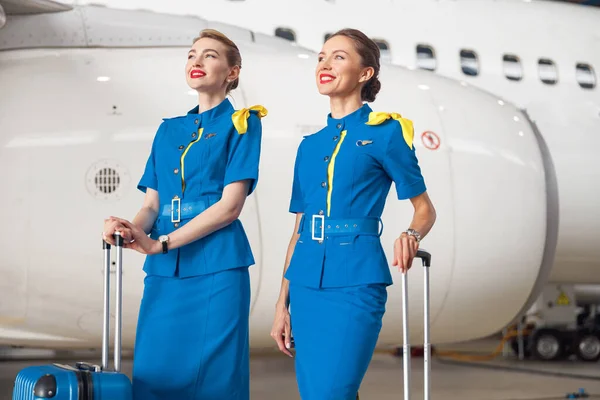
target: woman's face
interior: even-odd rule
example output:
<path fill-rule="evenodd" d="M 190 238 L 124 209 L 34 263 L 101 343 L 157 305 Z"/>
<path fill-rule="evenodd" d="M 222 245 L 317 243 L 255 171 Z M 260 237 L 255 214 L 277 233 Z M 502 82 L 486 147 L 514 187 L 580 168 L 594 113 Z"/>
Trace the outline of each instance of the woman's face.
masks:
<path fill-rule="evenodd" d="M 363 83 L 369 78 L 368 70 L 362 67 L 362 61 L 360 56 L 356 50 L 352 39 L 342 36 L 335 36 L 326 41 L 318 57 L 318 63 L 316 69 L 316 76 L 317 86 L 320 94 L 331 97 L 346 96 L 356 91 L 360 92 Z"/>
<path fill-rule="evenodd" d="M 228 83 L 236 78 L 239 72 L 239 67 L 229 67 L 226 55 L 227 47 L 217 40 L 209 38 L 203 38 L 196 41 L 188 52 L 188 59 L 185 67 L 186 81 L 191 88 L 200 92 L 214 93 L 225 89 Z"/>

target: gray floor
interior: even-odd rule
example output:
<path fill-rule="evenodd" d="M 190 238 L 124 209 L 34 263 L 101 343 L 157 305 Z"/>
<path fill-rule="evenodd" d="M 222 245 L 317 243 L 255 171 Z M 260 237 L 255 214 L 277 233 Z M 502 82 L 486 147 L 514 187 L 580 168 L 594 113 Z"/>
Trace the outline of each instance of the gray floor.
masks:
<path fill-rule="evenodd" d="M 517 360 L 499 358 L 495 360 L 481 363 L 459 363 L 435 357 L 432 362 L 432 399 L 457 400 L 521 400 L 564 399 L 566 393 L 576 392 L 581 387 L 591 395 L 590 399 L 600 399 L 600 364 L 569 361 L 557 363 L 521 362 Z M 251 363 L 251 397 L 255 400 L 300 400 L 296 387 L 294 374 L 293 361 L 284 356 L 275 355 L 265 356 L 253 356 Z M 376 354 L 371 364 L 360 390 L 361 400 L 398 400 L 403 398 L 402 359 L 383 354 Z M 10 400 L 14 376 L 22 367 L 48 362 L 29 360 L 27 361 L 0 361 L 0 400 Z M 423 398 L 423 362 L 421 358 L 413 358 L 412 385 L 413 399 Z M 131 374 L 131 360 L 123 360 L 124 373 Z M 564 376 L 573 373 L 577 378 Z"/>

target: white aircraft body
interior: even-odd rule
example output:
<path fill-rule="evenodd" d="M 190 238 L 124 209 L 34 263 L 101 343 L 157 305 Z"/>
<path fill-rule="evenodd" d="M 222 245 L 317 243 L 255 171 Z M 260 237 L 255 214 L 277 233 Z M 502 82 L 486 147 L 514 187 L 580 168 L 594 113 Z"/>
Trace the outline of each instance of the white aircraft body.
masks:
<path fill-rule="evenodd" d="M 293 40 L 299 45 L 318 52 L 328 34 L 345 27 L 361 29 L 380 43 L 384 59 L 396 65 L 429 70 L 490 92 L 525 109 L 541 131 L 548 145 L 556 170 L 559 193 L 559 233 L 555 262 L 549 281 L 560 283 L 600 283 L 600 213 L 597 208 L 600 203 L 600 164 L 596 154 L 600 146 L 600 90 L 597 85 L 596 70 L 600 69 L 600 37 L 597 32 L 600 24 L 600 9 L 555 1 L 507 0 L 482 1 L 452 0 L 315 0 L 292 1 L 272 0 L 226 0 L 165 2 L 161 0 L 77 0 L 122 8 L 143 8 L 155 11 L 199 16 L 207 19 L 231 24 L 269 35 L 278 34 Z"/>
<path fill-rule="evenodd" d="M 49 13 L 40 12 L 42 6 L 61 8 L 52 2 L 18 2 L 22 15 L 11 15 L 16 5 L 0 0 L 8 16 L 0 32 L 0 86 L 2 90 L 0 113 L 0 184 L 3 193 L 0 217 L 5 227 L 0 233 L 0 344 L 12 345 L 81 348 L 98 347 L 101 341 L 103 256 L 100 235 L 104 219 L 111 214 L 131 219 L 142 205 L 143 194 L 134 189 L 142 173 L 153 138 L 162 118 L 180 115 L 195 106 L 198 97 L 186 85 L 184 72 L 187 50 L 201 29 L 211 26 L 229 35 L 241 48 L 243 63 L 240 87 L 231 94 L 236 109 L 262 103 L 270 112 L 263 120 L 263 144 L 258 189 L 248 199 L 241 218 L 250 239 L 257 265 L 252 266 L 251 347 L 273 347 L 270 333 L 287 245 L 293 229 L 294 216 L 288 213 L 294 157 L 302 136 L 318 131 L 326 122 L 328 99 L 317 92 L 314 75 L 317 54 L 285 41 L 230 25 L 208 22 L 195 16 L 178 16 L 86 6 Z M 431 337 L 433 343 L 469 340 L 497 332 L 530 307 L 544 286 L 553 267 L 559 230 L 558 192 L 553 164 L 544 139 L 525 112 L 497 96 L 429 72 L 384 65 L 381 74 L 383 88 L 372 108 L 380 111 L 397 112 L 414 121 L 416 152 L 438 215 L 436 225 L 422 246 L 433 254 L 431 273 Z M 143 284 L 142 255 L 125 250 L 123 344 L 133 347 L 138 308 Z M 413 212 L 410 201 L 397 202 L 392 187 L 384 214 L 383 245 L 391 265 L 394 238 L 409 225 Z M 402 343 L 400 274 L 391 266 L 396 284 L 391 286 L 380 346 Z M 422 342 L 423 272 L 417 260 L 409 275 L 411 342 Z M 569 264 L 557 264 L 564 276 L 577 273 Z M 573 214 L 585 213 L 587 208 L 562 204 Z M 586 237 L 562 244 L 579 249 Z"/>

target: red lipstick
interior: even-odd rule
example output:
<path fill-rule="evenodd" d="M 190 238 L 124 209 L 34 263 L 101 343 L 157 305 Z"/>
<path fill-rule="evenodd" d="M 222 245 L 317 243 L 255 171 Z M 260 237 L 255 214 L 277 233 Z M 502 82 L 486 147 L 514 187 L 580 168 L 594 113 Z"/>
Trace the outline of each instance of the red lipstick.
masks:
<path fill-rule="evenodd" d="M 321 84 L 324 84 L 329 83 L 336 79 L 335 76 L 328 74 L 320 74 L 319 76 L 319 80 Z"/>
<path fill-rule="evenodd" d="M 190 77 L 193 79 L 200 78 L 206 75 L 207 74 L 203 71 L 199 69 L 192 69 L 190 72 Z"/>

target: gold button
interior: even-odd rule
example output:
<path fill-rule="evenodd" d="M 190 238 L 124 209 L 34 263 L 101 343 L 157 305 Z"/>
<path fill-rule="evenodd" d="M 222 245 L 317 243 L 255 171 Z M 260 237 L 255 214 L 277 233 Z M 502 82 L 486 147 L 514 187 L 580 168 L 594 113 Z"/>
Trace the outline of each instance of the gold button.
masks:
<path fill-rule="evenodd" d="M 192 132 L 192 136 L 191 134 L 192 137 L 196 137 L 196 132 Z"/>
<path fill-rule="evenodd" d="M 178 195 L 174 195 L 173 199 L 178 199 L 179 198 Z"/>
<path fill-rule="evenodd" d="M 195 119 L 194 123 L 197 124 L 198 124 L 198 119 Z"/>
<path fill-rule="evenodd" d="M 179 223 L 175 222 L 177 223 L 174 223 L 174 227 L 177 228 L 179 227 Z"/>
<path fill-rule="evenodd" d="M 329 160 L 329 156 L 325 156 L 324 159 L 325 163 L 326 162 Z"/>
<path fill-rule="evenodd" d="M 342 123 L 338 123 L 337 126 L 338 129 L 340 129 L 342 125 L 340 124 Z"/>
<path fill-rule="evenodd" d="M 323 187 L 327 186 L 326 185 L 326 182 L 322 182 L 321 185 Z"/>
<path fill-rule="evenodd" d="M 323 215 L 324 214 L 323 210 L 320 210 L 319 213 L 319 215 Z"/>
<path fill-rule="evenodd" d="M 173 172 L 175 173 L 173 174 L 178 174 L 179 170 L 180 169 L 175 168 Z"/>
<path fill-rule="evenodd" d="M 178 150 L 183 150 L 184 148 L 183 144 L 182 146 L 181 144 L 178 148 L 180 149 Z"/>
<path fill-rule="evenodd" d="M 339 140 L 338 139 L 338 136 L 334 136 L 333 139 L 335 141 Z"/>

